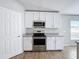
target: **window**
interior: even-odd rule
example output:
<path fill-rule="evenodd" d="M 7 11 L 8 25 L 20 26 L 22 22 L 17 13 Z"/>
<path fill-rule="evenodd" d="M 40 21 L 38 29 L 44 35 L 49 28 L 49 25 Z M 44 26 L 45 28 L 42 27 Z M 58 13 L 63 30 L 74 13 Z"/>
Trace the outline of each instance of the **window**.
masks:
<path fill-rule="evenodd" d="M 72 20 L 71 23 L 71 40 L 79 40 L 79 20 Z"/>

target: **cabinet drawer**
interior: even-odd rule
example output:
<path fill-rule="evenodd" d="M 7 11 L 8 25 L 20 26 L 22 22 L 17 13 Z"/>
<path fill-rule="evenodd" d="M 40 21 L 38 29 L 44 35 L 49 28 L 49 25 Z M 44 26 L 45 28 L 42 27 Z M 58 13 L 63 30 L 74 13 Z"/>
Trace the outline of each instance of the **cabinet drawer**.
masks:
<path fill-rule="evenodd" d="M 34 45 L 33 47 L 33 51 L 45 51 L 46 50 L 46 46 L 44 45 Z"/>

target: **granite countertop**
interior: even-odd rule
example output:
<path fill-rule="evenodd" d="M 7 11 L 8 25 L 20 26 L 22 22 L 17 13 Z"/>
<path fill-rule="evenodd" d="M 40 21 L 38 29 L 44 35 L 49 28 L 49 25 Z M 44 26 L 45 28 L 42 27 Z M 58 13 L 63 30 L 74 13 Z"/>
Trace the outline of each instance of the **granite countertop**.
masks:
<path fill-rule="evenodd" d="M 31 33 L 26 33 L 28 34 L 23 34 L 23 37 L 32 37 L 33 34 Z"/>
<path fill-rule="evenodd" d="M 56 34 L 50 33 L 46 33 L 46 36 L 49 37 L 63 37 L 63 35 Z"/>
<path fill-rule="evenodd" d="M 51 33 L 46 33 L 44 34 L 48 37 L 63 37 L 63 35 L 58 35 Z M 33 33 L 26 33 L 28 34 L 23 34 L 23 37 L 32 37 Z"/>

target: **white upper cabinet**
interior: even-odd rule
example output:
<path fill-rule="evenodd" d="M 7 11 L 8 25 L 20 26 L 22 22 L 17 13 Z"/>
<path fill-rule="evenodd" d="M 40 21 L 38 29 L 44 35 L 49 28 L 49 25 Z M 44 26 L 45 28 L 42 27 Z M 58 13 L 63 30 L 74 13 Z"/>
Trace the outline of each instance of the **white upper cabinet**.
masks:
<path fill-rule="evenodd" d="M 44 20 L 45 22 L 46 13 L 44 12 L 33 12 L 33 20 Z"/>
<path fill-rule="evenodd" d="M 60 14 L 58 13 L 46 13 L 46 28 L 61 28 L 62 26 L 62 19 Z"/>
<path fill-rule="evenodd" d="M 24 23 L 24 27 L 27 28 L 32 28 L 33 22 L 33 12 L 25 12 Z"/>
<path fill-rule="evenodd" d="M 55 27 L 60 29 L 62 26 L 62 18 L 60 14 L 58 13 L 54 13 L 54 25 Z"/>
<path fill-rule="evenodd" d="M 33 20 L 39 20 L 39 12 L 33 12 Z"/>
<path fill-rule="evenodd" d="M 35 20 L 41 20 L 45 21 L 46 25 L 46 28 L 62 28 L 62 22 L 61 15 L 59 13 L 47 12 L 25 12 L 25 28 L 32 28 L 33 22 Z"/>
<path fill-rule="evenodd" d="M 46 18 L 46 13 L 44 12 L 25 12 L 24 23 L 24 27 L 27 28 L 32 28 L 33 22 L 35 20 L 44 20 L 45 22 Z"/>
<path fill-rule="evenodd" d="M 54 14 L 52 13 L 46 13 L 46 28 L 52 28 L 54 26 L 53 22 L 54 18 Z"/>
<path fill-rule="evenodd" d="M 46 12 L 40 12 L 40 20 L 46 21 Z"/>

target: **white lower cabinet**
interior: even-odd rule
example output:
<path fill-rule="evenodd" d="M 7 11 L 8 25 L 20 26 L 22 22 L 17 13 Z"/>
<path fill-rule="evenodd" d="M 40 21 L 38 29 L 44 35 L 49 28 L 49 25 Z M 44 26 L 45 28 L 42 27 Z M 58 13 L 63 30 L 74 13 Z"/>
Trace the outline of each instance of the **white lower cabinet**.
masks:
<path fill-rule="evenodd" d="M 64 41 L 63 37 L 47 37 L 46 42 L 46 50 L 63 50 L 64 48 Z"/>
<path fill-rule="evenodd" d="M 55 50 L 55 38 L 53 37 L 47 37 L 46 42 L 46 50 Z"/>
<path fill-rule="evenodd" d="M 32 44 L 33 46 L 32 41 L 32 37 L 24 37 L 24 51 L 31 51 L 32 49 Z"/>
<path fill-rule="evenodd" d="M 63 37 L 47 37 L 46 42 L 46 50 L 63 50 L 64 48 L 64 41 Z M 33 41 L 32 37 L 24 37 L 24 51 L 32 51 L 33 45 Z"/>
<path fill-rule="evenodd" d="M 56 50 L 63 50 L 64 48 L 64 41 L 63 37 L 56 37 Z"/>

